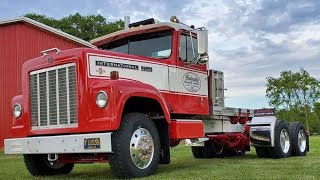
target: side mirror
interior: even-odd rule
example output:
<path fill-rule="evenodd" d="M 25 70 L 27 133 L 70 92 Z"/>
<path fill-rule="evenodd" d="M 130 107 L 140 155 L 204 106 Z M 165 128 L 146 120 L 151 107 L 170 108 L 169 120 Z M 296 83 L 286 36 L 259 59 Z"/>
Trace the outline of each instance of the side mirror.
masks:
<path fill-rule="evenodd" d="M 208 52 L 208 31 L 206 30 L 198 30 L 197 32 L 198 48 L 198 58 L 197 56 L 198 62 L 199 64 L 203 64 L 207 63 L 209 59 Z"/>
<path fill-rule="evenodd" d="M 198 48 L 198 53 L 199 55 L 203 55 L 208 53 L 208 31 L 206 30 L 198 30 L 197 32 Z"/>

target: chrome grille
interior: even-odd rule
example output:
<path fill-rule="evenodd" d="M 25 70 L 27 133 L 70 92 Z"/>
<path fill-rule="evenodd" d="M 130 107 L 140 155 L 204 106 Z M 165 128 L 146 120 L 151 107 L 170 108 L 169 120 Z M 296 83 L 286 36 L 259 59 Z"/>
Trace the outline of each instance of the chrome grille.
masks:
<path fill-rule="evenodd" d="M 77 105 L 76 78 L 75 63 L 70 63 L 72 64 L 67 64 L 50 68 L 34 71 L 30 73 L 30 94 L 31 120 L 32 128 L 35 129 L 67 127 L 71 126 L 72 127 L 77 126 L 78 121 L 77 112 Z"/>

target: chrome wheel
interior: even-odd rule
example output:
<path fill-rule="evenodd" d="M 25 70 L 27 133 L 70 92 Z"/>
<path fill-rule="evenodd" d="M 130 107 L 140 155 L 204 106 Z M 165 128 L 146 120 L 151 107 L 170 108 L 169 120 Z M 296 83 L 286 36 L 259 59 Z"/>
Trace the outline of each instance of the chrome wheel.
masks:
<path fill-rule="evenodd" d="M 290 143 L 289 134 L 287 130 L 286 129 L 282 129 L 280 135 L 280 144 L 281 148 L 284 153 L 288 153 L 290 148 Z"/>
<path fill-rule="evenodd" d="M 154 144 L 153 139 L 150 133 L 147 129 L 139 127 L 133 134 L 130 141 L 130 155 L 132 160 L 136 167 L 140 169 L 145 169 L 151 164 L 154 154 Z"/>
<path fill-rule="evenodd" d="M 303 129 L 301 129 L 298 134 L 298 145 L 301 152 L 304 152 L 306 149 L 306 137 Z"/>

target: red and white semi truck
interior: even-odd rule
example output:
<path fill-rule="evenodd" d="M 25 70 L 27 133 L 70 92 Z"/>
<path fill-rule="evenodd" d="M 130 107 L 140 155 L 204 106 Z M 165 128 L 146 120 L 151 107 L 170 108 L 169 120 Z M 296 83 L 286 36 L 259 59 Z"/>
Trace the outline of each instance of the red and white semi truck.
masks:
<path fill-rule="evenodd" d="M 233 155 L 242 155 L 253 146 L 256 150 L 258 157 L 268 157 L 281 158 L 293 155 L 302 156 L 308 152 L 308 138 L 305 128 L 299 123 L 290 123 L 276 120 L 273 109 L 264 109 L 256 110 L 224 107 L 224 73 L 208 69 L 208 31 L 204 28 L 196 28 L 180 23 L 176 17 L 172 17 L 170 22 L 160 22 L 150 19 L 131 24 L 125 23 L 128 28 L 104 36 L 91 41 L 98 49 L 80 48 L 62 51 L 56 48 L 41 52 L 42 56 L 28 61 L 23 65 L 22 94 L 13 98 L 12 102 L 13 112 L 11 138 L 5 140 L 5 154 L 23 154 L 26 167 L 32 175 L 46 175 L 67 174 L 71 172 L 75 163 L 109 162 L 112 171 L 119 177 L 129 178 L 146 176 L 154 173 L 159 164 L 170 164 L 170 148 L 178 145 L 181 140 L 186 140 L 187 145 L 190 145 L 195 158 L 209 158 Z"/>

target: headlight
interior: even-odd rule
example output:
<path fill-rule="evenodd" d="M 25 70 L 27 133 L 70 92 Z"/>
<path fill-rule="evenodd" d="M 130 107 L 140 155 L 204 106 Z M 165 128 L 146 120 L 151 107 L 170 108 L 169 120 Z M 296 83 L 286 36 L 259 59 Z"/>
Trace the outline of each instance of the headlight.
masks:
<path fill-rule="evenodd" d="M 13 114 L 15 118 L 16 118 L 20 117 L 22 113 L 22 109 L 21 105 L 17 103 L 17 104 L 14 105 L 13 110 Z"/>
<path fill-rule="evenodd" d="M 108 97 L 106 93 L 103 91 L 99 91 L 97 94 L 96 99 L 96 103 L 98 107 L 103 108 L 107 105 L 108 101 Z"/>

